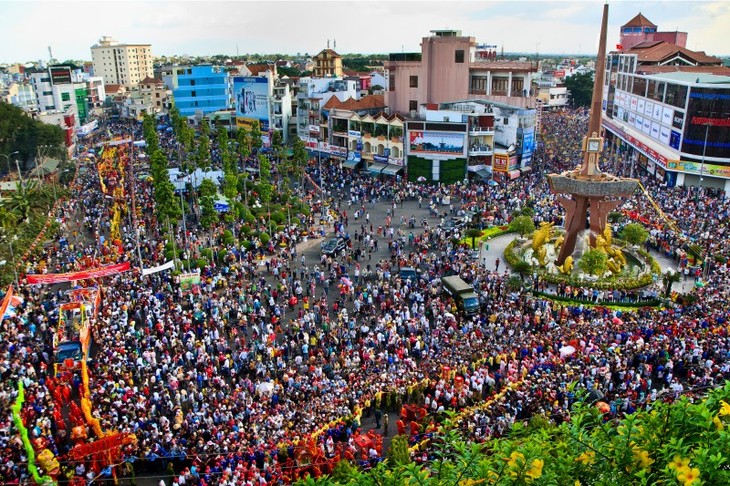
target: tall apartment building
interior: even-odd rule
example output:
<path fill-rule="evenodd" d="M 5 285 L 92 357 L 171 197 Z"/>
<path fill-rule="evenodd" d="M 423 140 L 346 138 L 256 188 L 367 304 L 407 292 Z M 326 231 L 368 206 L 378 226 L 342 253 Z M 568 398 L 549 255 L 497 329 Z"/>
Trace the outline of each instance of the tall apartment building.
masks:
<path fill-rule="evenodd" d="M 105 84 L 115 84 L 129 87 L 136 86 L 139 82 L 148 77 L 154 77 L 153 70 L 153 60 L 150 44 L 120 44 L 110 36 L 103 36 L 96 45 L 91 47 L 94 75 L 103 77 Z"/>
<path fill-rule="evenodd" d="M 186 117 L 194 115 L 198 112 L 205 114 L 228 109 L 232 106 L 231 85 L 231 80 L 227 72 L 216 66 L 208 65 L 200 65 L 198 66 L 176 66 L 162 72 L 162 79 L 164 83 L 173 93 L 174 103 L 181 115 Z"/>

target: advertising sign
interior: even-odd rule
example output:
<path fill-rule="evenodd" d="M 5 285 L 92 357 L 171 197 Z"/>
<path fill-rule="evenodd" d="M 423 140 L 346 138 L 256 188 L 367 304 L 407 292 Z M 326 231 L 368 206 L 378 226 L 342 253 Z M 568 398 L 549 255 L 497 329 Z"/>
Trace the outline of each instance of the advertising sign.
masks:
<path fill-rule="evenodd" d="M 361 137 L 361 132 L 353 130 L 348 130 L 348 137 Z"/>
<path fill-rule="evenodd" d="M 535 141 L 534 138 L 534 129 L 524 129 L 522 136 L 522 155 L 526 155 L 531 154 L 534 150 Z"/>
<path fill-rule="evenodd" d="M 49 69 L 49 73 L 52 85 L 64 84 L 68 84 L 72 83 L 71 68 L 67 66 L 50 66 Z"/>
<path fill-rule="evenodd" d="M 661 120 L 662 116 L 662 109 L 661 105 L 657 104 L 654 104 L 654 110 L 652 116 L 657 121 Z"/>
<path fill-rule="evenodd" d="M 651 125 L 651 131 L 650 135 L 654 138 L 659 140 L 659 129 L 660 125 L 656 122 L 652 122 Z"/>
<path fill-rule="evenodd" d="M 662 112 L 662 123 L 670 127 L 672 123 L 673 111 L 672 109 L 667 107 L 663 107 Z"/>
<path fill-rule="evenodd" d="M 660 141 L 666 145 L 669 145 L 670 135 L 670 129 L 666 127 L 662 126 L 660 128 L 660 133 L 659 137 Z"/>
<path fill-rule="evenodd" d="M 493 171 L 504 172 L 508 171 L 509 163 L 509 154 L 494 154 L 493 167 Z"/>
<path fill-rule="evenodd" d="M 331 155 L 344 158 L 347 157 L 347 149 L 346 147 L 342 147 L 330 145 L 329 147 L 329 151 Z"/>
<path fill-rule="evenodd" d="M 730 95 L 724 87 L 692 87 L 690 93 L 684 125 L 684 136 L 682 142 L 682 152 L 699 156 L 730 158 Z"/>
<path fill-rule="evenodd" d="M 270 88 L 268 78 L 264 77 L 234 77 L 233 83 L 237 121 L 240 119 L 258 120 L 261 125 L 261 132 L 268 131 L 269 119 L 269 94 Z"/>
<path fill-rule="evenodd" d="M 686 172 L 690 172 L 700 174 L 730 178 L 730 166 L 722 166 L 698 162 L 682 160 L 677 162 L 677 169 Z"/>
<path fill-rule="evenodd" d="M 320 126 L 318 125 L 310 125 L 308 126 L 309 132 L 320 134 Z"/>
<path fill-rule="evenodd" d="M 411 131 L 409 134 L 409 145 L 410 153 L 413 154 L 419 153 L 424 154 L 465 155 L 465 145 L 464 141 L 465 135 L 461 133 L 426 131 Z"/>

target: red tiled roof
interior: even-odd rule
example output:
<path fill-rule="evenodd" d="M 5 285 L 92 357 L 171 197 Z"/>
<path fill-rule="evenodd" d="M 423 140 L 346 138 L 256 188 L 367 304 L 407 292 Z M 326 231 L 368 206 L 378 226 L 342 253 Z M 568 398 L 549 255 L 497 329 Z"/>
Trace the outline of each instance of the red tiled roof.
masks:
<path fill-rule="evenodd" d="M 252 76 L 256 76 L 263 72 L 270 71 L 274 72 L 273 66 L 264 63 L 262 64 L 250 64 L 245 67 L 250 71 Z"/>
<path fill-rule="evenodd" d="M 323 107 L 325 109 L 336 109 L 352 111 L 367 110 L 384 107 L 386 106 L 384 102 L 384 95 L 370 95 L 357 100 L 350 98 L 344 101 L 340 101 L 336 96 L 331 97 Z"/>
<path fill-rule="evenodd" d="M 650 41 L 640 43 L 623 52 L 637 55 L 639 64 L 656 63 L 660 63 L 678 55 L 680 55 L 693 62 L 703 65 L 722 65 L 722 60 L 718 58 L 705 54 L 704 51 L 694 51 L 663 41 L 659 42 Z"/>
<path fill-rule="evenodd" d="M 104 86 L 105 94 L 109 95 L 110 94 L 115 94 L 119 92 L 121 87 L 121 85 L 115 84 L 105 84 Z"/>
<path fill-rule="evenodd" d="M 140 80 L 139 84 L 146 85 L 154 84 L 156 85 L 160 85 L 164 84 L 162 80 L 157 78 L 153 78 L 148 76 L 141 81 Z"/>
<path fill-rule="evenodd" d="M 656 28 L 657 26 L 650 21 L 640 13 L 635 16 L 635 17 L 621 27 L 652 27 Z"/>
<path fill-rule="evenodd" d="M 325 49 L 321 51 L 314 57 L 319 57 L 320 55 L 324 53 L 328 53 L 331 57 L 339 58 L 341 57 L 338 53 L 331 49 Z"/>

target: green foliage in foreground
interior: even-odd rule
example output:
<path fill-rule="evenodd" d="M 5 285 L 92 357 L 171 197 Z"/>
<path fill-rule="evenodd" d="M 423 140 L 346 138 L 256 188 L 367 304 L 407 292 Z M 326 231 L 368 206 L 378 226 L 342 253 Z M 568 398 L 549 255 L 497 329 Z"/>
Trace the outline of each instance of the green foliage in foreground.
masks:
<path fill-rule="evenodd" d="M 730 484 L 730 435 L 727 430 L 730 425 L 730 381 L 723 388 L 713 391 L 706 400 L 694 404 L 686 397 L 673 404 L 656 402 L 650 411 L 642 411 L 617 421 L 607 421 L 595 406 L 579 402 L 573 408 L 570 422 L 555 426 L 543 417 L 534 417 L 528 424 L 516 423 L 507 437 L 481 444 L 467 443 L 447 420 L 445 430 L 429 447 L 429 462 L 427 467 L 404 461 L 397 465 L 385 461 L 367 473 L 348 468 L 338 468 L 337 480 L 327 477 L 300 482 L 299 484 L 417 485 L 566 485 L 646 485 L 653 484 L 690 486 Z"/>

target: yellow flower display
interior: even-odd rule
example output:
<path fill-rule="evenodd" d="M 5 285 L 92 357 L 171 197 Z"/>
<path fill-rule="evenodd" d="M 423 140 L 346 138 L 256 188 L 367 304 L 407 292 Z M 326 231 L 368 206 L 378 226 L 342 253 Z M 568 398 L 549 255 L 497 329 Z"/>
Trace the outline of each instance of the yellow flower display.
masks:
<path fill-rule="evenodd" d="M 721 401 L 721 407 L 719 412 L 719 416 L 730 416 L 730 404 L 724 401 Z"/>
<path fill-rule="evenodd" d="M 698 481 L 700 476 L 700 472 L 698 468 L 692 468 L 686 467 L 678 471 L 677 478 L 684 486 L 691 486 Z"/>
<path fill-rule="evenodd" d="M 683 458 L 679 455 L 675 455 L 672 461 L 668 462 L 668 467 L 678 471 L 686 469 L 689 467 L 690 459 L 688 458 Z"/>
<path fill-rule="evenodd" d="M 580 462 L 584 464 L 585 465 L 590 465 L 594 463 L 595 463 L 595 452 L 591 450 L 588 450 L 579 455 L 575 460 L 576 462 Z"/>
<path fill-rule="evenodd" d="M 528 477 L 532 479 L 537 479 L 542 476 L 542 470 L 545 462 L 541 459 L 536 459 L 532 461 L 532 462 L 530 467 L 525 474 Z"/>
<path fill-rule="evenodd" d="M 651 466 L 655 461 L 650 457 L 648 452 L 637 448 L 636 447 L 633 451 L 634 460 L 640 463 L 642 468 L 647 468 Z"/>
<path fill-rule="evenodd" d="M 724 430 L 724 425 L 720 419 L 717 416 L 713 418 L 713 422 L 715 425 L 717 430 L 721 431 Z"/>
<path fill-rule="evenodd" d="M 514 478 L 518 476 L 520 470 L 524 464 L 525 460 L 524 456 L 521 452 L 515 451 L 511 453 L 510 458 L 507 463 L 507 465 L 510 470 L 509 475 Z"/>

